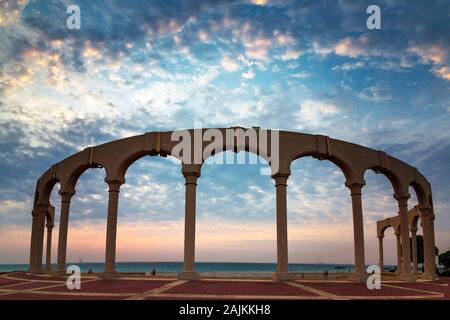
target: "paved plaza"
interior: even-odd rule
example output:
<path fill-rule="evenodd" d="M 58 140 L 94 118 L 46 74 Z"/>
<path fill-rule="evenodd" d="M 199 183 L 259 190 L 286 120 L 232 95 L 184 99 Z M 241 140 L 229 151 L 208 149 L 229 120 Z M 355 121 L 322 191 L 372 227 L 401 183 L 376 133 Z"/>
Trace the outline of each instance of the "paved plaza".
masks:
<path fill-rule="evenodd" d="M 404 282 L 396 281 L 383 281 L 381 289 L 377 290 L 369 290 L 365 284 L 346 281 L 322 281 L 302 280 L 282 282 L 276 282 L 268 280 L 256 280 L 208 279 L 197 281 L 178 280 L 171 278 L 148 277 L 125 275 L 117 279 L 101 279 L 91 275 L 82 275 L 81 290 L 69 290 L 66 285 L 66 278 L 62 277 L 40 276 L 34 276 L 21 272 L 0 274 L 0 300 L 157 300 L 185 300 L 248 299 L 252 300 L 265 299 L 308 300 L 354 300 L 369 299 L 373 300 L 402 299 L 450 300 L 450 278 L 443 278 L 433 281 Z"/>

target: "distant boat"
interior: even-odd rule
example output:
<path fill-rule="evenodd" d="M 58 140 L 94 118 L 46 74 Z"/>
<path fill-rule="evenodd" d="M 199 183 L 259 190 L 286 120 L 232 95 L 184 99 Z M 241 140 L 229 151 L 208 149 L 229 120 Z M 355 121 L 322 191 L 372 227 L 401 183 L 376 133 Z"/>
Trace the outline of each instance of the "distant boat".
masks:
<path fill-rule="evenodd" d="M 83 260 L 80 256 L 78 263 L 81 264 L 83 263 Z"/>

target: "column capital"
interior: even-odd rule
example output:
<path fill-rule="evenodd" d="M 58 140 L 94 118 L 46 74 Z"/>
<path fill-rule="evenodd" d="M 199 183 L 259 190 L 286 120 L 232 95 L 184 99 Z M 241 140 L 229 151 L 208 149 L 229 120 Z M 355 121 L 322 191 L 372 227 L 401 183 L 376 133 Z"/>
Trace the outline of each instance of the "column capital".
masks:
<path fill-rule="evenodd" d="M 429 218 L 434 220 L 435 216 L 433 213 L 431 208 L 429 207 L 419 207 L 419 216 L 421 219 L 425 218 Z"/>
<path fill-rule="evenodd" d="M 120 186 L 125 183 L 125 179 L 115 178 L 105 178 L 105 182 L 108 184 L 109 188 L 109 192 L 119 192 L 120 190 Z"/>
<path fill-rule="evenodd" d="M 365 182 L 360 182 L 346 181 L 345 184 L 346 187 L 349 188 L 352 196 L 355 195 L 361 195 L 362 193 L 361 191 L 365 184 Z"/>
<path fill-rule="evenodd" d="M 32 210 L 31 215 L 32 213 L 32 219 L 33 221 L 37 221 L 39 217 L 39 211 L 37 210 Z"/>
<path fill-rule="evenodd" d="M 196 185 L 197 183 L 197 181 L 200 176 L 201 175 L 197 172 L 183 172 L 183 175 L 185 179 L 185 185 L 191 184 Z"/>
<path fill-rule="evenodd" d="M 382 235 L 377 235 L 377 237 L 380 241 L 381 240 L 385 237 L 383 233 Z"/>
<path fill-rule="evenodd" d="M 397 200 L 399 206 L 407 206 L 408 201 L 410 197 L 410 194 L 395 194 L 394 193 L 393 198 Z"/>
<path fill-rule="evenodd" d="M 46 214 L 48 209 L 49 203 L 47 204 L 38 204 L 35 209 L 33 209 L 31 213 L 32 213 L 33 219 L 38 218 L 40 214 Z"/>
<path fill-rule="evenodd" d="M 75 191 L 59 191 L 59 195 L 61 196 L 61 201 L 64 202 L 70 202 L 74 194 L 75 196 Z"/>
<path fill-rule="evenodd" d="M 181 170 L 183 175 L 190 174 L 196 174 L 199 178 L 201 175 L 201 165 L 199 164 L 182 164 L 182 166 Z"/>
<path fill-rule="evenodd" d="M 54 226 L 54 224 L 46 224 L 47 229 L 52 229 Z"/>
<path fill-rule="evenodd" d="M 286 173 L 282 173 L 280 172 L 273 175 L 272 176 L 272 177 L 275 181 L 275 186 L 282 185 L 288 186 L 287 185 L 287 181 L 290 175 L 291 174 Z"/>

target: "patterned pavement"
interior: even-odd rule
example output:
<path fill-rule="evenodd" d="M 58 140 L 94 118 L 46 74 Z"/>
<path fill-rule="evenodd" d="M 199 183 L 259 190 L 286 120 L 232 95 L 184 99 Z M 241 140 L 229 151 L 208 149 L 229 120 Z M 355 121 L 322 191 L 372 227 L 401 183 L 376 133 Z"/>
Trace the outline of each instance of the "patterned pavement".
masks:
<path fill-rule="evenodd" d="M 117 279 L 102 279 L 92 276 L 82 276 L 81 290 L 71 290 L 67 289 L 64 278 L 58 278 L 46 276 L 32 276 L 22 272 L 0 274 L 0 300 L 124 300 L 166 300 L 177 299 L 181 300 L 202 299 L 244 299 L 255 300 L 262 299 L 317 300 L 330 299 L 334 300 L 365 299 L 375 300 L 398 299 L 415 299 L 450 300 L 450 278 L 444 278 L 434 281 L 421 281 L 413 283 L 409 283 L 390 281 L 383 282 L 380 290 L 369 290 L 364 284 L 342 281 L 306 281 L 275 282 L 267 280 L 218 280 L 186 281 L 171 279 L 127 276 Z"/>

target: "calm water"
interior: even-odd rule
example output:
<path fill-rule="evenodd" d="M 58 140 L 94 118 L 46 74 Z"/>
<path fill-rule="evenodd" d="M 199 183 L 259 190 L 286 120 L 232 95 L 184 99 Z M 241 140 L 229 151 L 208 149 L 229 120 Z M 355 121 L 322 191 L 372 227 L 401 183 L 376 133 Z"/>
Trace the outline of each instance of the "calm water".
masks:
<path fill-rule="evenodd" d="M 213 262 L 196 262 L 196 270 L 199 272 L 274 272 L 276 269 L 276 263 L 235 263 Z M 153 268 L 158 272 L 181 272 L 183 267 L 183 262 L 117 262 L 116 267 L 117 271 L 124 272 L 150 272 Z M 339 264 L 289 264 L 289 272 L 322 272 L 326 270 L 330 272 L 353 272 L 353 265 Z M 73 263 L 79 265 L 82 272 L 87 272 L 90 268 L 94 272 L 103 272 L 103 263 Z M 0 272 L 23 270 L 29 269 L 27 264 L 2 264 L 0 267 Z M 52 265 L 54 269 L 57 267 Z"/>

